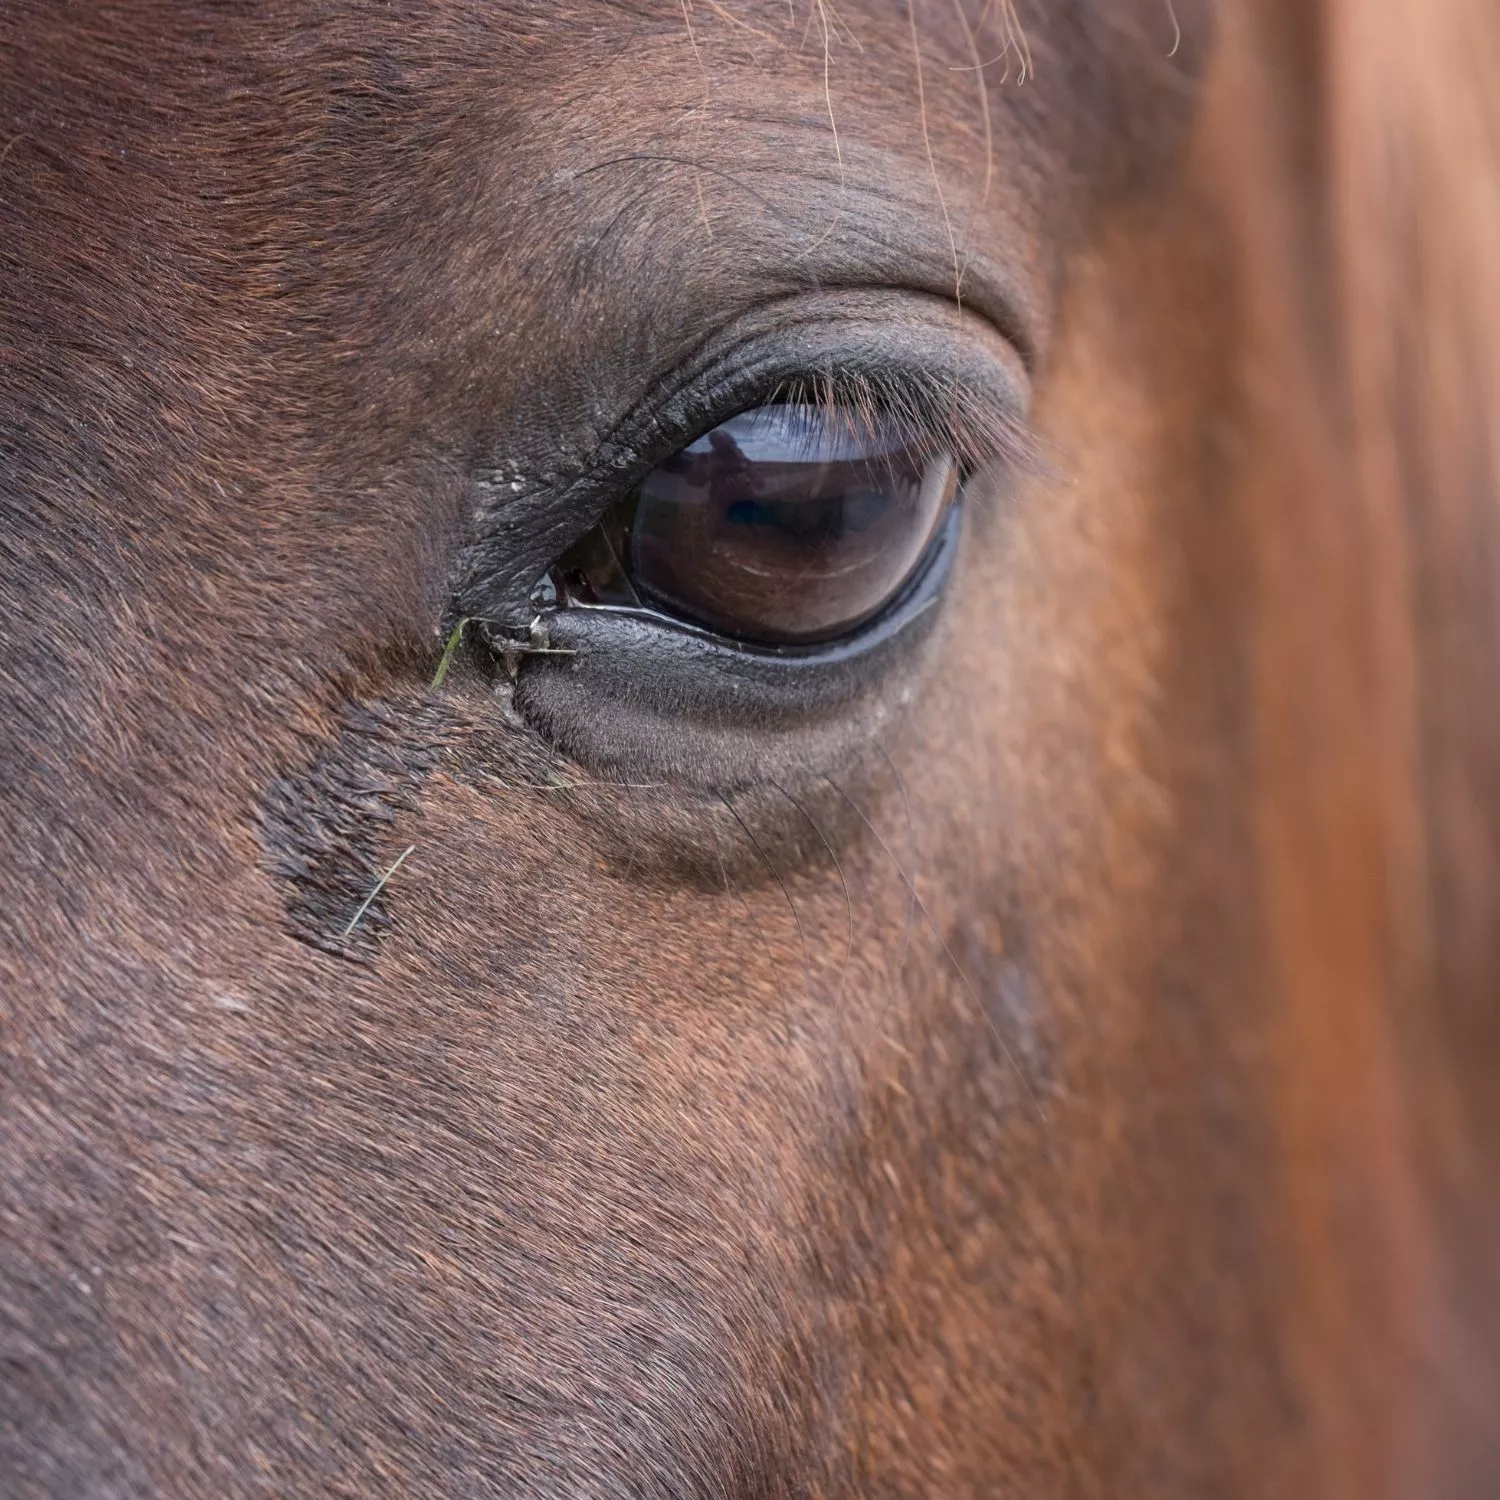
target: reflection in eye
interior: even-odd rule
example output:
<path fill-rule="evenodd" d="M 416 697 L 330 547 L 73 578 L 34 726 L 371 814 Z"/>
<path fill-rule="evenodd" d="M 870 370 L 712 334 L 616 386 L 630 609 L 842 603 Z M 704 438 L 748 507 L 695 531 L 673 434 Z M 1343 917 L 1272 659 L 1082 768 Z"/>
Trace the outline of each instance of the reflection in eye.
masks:
<path fill-rule="evenodd" d="M 723 634 L 773 644 L 812 643 L 837 638 L 877 614 L 899 591 L 925 553 L 958 488 L 958 466 L 952 455 L 925 452 L 895 423 L 851 419 L 826 406 L 788 403 L 763 406 L 727 420 L 666 460 L 552 571 L 560 603 L 640 605 L 681 617 Z"/>

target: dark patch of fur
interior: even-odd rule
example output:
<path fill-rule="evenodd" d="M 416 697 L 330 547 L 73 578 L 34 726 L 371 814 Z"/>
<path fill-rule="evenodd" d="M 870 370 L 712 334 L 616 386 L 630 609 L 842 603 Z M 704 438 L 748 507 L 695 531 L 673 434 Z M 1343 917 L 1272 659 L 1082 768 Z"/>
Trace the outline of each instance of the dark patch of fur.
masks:
<path fill-rule="evenodd" d="M 284 894 L 288 930 L 298 939 L 324 952 L 352 959 L 371 957 L 391 920 L 384 891 L 372 900 L 352 932 L 346 931 L 352 919 L 400 854 L 390 834 L 399 814 L 415 810 L 419 789 L 437 764 L 447 741 L 441 722 L 433 715 L 413 735 L 410 715 L 378 702 L 351 705 L 333 742 L 305 770 L 276 779 L 268 788 L 263 803 L 261 833 L 269 866 Z"/>

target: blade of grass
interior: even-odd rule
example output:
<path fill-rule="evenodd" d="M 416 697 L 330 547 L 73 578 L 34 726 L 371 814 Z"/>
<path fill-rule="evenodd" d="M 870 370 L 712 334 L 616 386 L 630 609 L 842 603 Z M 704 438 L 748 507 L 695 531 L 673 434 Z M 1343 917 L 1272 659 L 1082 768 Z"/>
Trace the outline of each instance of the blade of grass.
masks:
<path fill-rule="evenodd" d="M 371 905 L 416 847 L 413 843 L 407 847 L 381 877 L 357 909 L 341 936 L 345 938 L 349 937 L 363 918 Z"/>
<path fill-rule="evenodd" d="M 471 623 L 470 617 L 463 617 L 457 623 L 449 635 L 430 686 L 433 691 L 440 688 L 447 674 L 467 626 Z"/>

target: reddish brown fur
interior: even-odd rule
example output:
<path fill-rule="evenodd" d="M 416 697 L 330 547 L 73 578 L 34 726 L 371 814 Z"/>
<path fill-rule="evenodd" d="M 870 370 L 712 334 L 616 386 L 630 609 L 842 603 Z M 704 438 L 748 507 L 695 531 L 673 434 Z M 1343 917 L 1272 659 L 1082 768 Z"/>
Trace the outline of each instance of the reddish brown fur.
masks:
<path fill-rule="evenodd" d="M 713 4 L 101 6 L 13 3 L 0 14 L 0 764 L 0 1060 L 0 1493 L 6 1495 L 1487 1495 L 1500 1483 L 1496 1057 L 1495 527 L 1500 287 L 1488 258 L 1500 213 L 1499 24 L 1483 0 L 1019 5 L 1030 77 L 1002 82 L 1007 6 Z M 526 546 L 535 505 L 723 317 L 831 286 L 946 294 L 973 253 L 993 262 L 1006 305 L 985 305 L 983 265 L 962 284 L 1028 360 L 1039 463 L 974 484 L 963 562 L 912 701 L 864 752 L 746 732 L 723 790 L 659 785 L 650 743 L 610 766 L 573 765 L 498 708 L 482 650 L 466 647 L 440 693 L 427 686 L 455 611 Z M 346 922 L 406 847 L 414 851 L 352 933 Z"/>

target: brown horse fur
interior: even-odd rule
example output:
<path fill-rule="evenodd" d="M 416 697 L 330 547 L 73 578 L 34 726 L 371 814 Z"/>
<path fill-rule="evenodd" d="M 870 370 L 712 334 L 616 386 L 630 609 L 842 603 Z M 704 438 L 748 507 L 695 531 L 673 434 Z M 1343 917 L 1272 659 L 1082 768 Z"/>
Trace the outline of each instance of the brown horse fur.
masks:
<path fill-rule="evenodd" d="M 1497 617 L 1500 361 L 1500 19 L 1489 0 L 911 2 L 647 0 L 89 4 L 12 0 L 0 10 L 0 869 L 0 1492 L 7 1496 L 1485 1496 L 1500 1490 L 1500 1207 Z M 713 776 L 683 770 L 675 717 L 625 735 L 641 663 L 528 661 L 513 691 L 473 633 L 431 689 L 443 637 L 496 577 L 547 558 L 549 510 L 638 405 L 719 329 L 815 304 L 835 332 L 856 314 L 900 347 L 955 311 L 955 290 L 1022 369 L 1036 459 L 972 481 L 961 564 L 914 668 L 825 709 L 817 734 L 760 720 L 717 733 Z"/>

